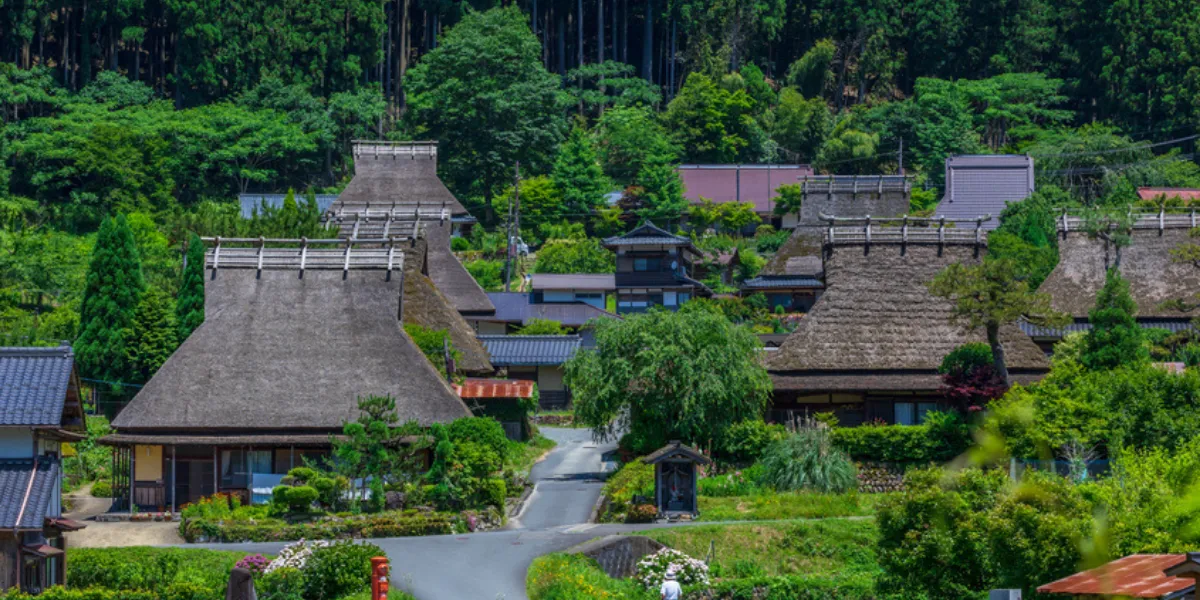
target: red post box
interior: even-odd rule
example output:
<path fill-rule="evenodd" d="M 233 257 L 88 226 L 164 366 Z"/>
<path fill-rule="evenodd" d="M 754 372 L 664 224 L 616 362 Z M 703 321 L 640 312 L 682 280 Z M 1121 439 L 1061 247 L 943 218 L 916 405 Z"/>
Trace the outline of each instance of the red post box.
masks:
<path fill-rule="evenodd" d="M 387 557 L 373 557 L 371 560 L 371 600 L 387 600 L 389 588 L 389 573 L 390 569 Z"/>

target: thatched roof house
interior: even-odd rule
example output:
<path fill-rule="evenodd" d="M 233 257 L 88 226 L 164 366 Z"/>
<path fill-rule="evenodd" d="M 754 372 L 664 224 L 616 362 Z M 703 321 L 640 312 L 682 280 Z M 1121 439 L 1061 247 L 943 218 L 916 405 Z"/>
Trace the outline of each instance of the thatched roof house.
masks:
<path fill-rule="evenodd" d="M 833 411 L 845 425 L 880 419 L 889 422 L 915 422 L 923 412 L 939 406 L 941 380 L 937 370 L 944 356 L 960 344 L 984 340 L 983 331 L 972 333 L 950 324 L 951 303 L 930 294 L 925 284 L 950 263 L 980 261 L 986 250 L 986 235 L 975 228 L 848 226 L 840 219 L 837 227 L 827 228 L 824 239 L 826 291 L 779 349 L 768 354 L 767 362 L 774 384 L 774 418 L 781 421 L 798 414 Z M 1019 381 L 1035 380 L 1049 369 L 1045 355 L 1014 325 L 1001 330 L 1012 374 Z"/>
<path fill-rule="evenodd" d="M 308 246 L 234 248 L 222 246 L 209 249 L 206 266 L 205 321 L 173 354 L 112 423 L 117 433 L 104 439 L 120 449 L 113 473 L 134 473 L 134 482 L 113 483 L 126 507 L 130 492 L 139 506 L 164 507 L 218 491 L 245 492 L 252 474 L 283 473 L 298 462 L 296 448 L 328 448 L 330 435 L 340 432 L 344 422 L 358 417 L 357 399 L 371 395 L 394 396 L 400 419 L 427 424 L 448 422 L 471 413 L 402 329 L 399 316 L 411 308 L 401 303 L 401 291 L 410 277 L 404 276 L 402 241 L 387 245 L 378 240 L 355 243 L 333 241 L 310 241 Z M 175 480 L 176 457 L 189 461 L 187 473 Z"/>
<path fill-rule="evenodd" d="M 1200 214 L 1145 213 L 1137 219 L 1130 244 L 1122 250 L 1120 273 L 1129 281 L 1131 294 L 1138 307 L 1137 321 L 1144 327 L 1159 327 L 1179 331 L 1190 327 L 1190 319 L 1200 316 L 1194 302 L 1200 292 L 1200 268 L 1194 265 L 1172 261 L 1171 251 L 1187 243 L 1196 243 L 1189 233 L 1200 221 Z M 1099 239 L 1091 239 L 1084 230 L 1082 218 L 1065 215 L 1058 220 L 1059 263 L 1040 287 L 1040 291 L 1051 295 L 1054 308 L 1072 315 L 1077 323 L 1061 331 L 1025 326 L 1040 342 L 1053 343 L 1069 330 L 1089 330 L 1088 313 L 1094 306 L 1098 291 L 1103 287 L 1106 271 L 1115 263 L 1115 250 Z M 1187 301 L 1193 310 L 1181 312 L 1167 303 L 1179 300 Z"/>
<path fill-rule="evenodd" d="M 470 374 L 490 374 L 493 370 L 486 350 L 477 338 L 474 330 L 464 318 L 463 314 L 455 309 L 453 303 L 433 277 L 437 271 L 433 258 L 436 253 L 427 251 L 429 240 L 423 239 L 417 241 L 405 251 L 404 313 L 402 322 L 432 329 L 444 329 L 448 331 L 451 341 L 462 355 L 456 366 L 459 371 Z M 478 288 L 473 279 L 463 271 L 471 284 Z"/>

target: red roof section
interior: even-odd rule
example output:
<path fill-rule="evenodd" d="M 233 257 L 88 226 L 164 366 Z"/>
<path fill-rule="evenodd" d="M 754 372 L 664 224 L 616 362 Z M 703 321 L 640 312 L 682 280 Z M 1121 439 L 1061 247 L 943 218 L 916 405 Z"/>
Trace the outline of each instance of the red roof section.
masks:
<path fill-rule="evenodd" d="M 774 201 L 778 196 L 776 190 L 781 185 L 799 183 L 800 178 L 815 174 L 809 165 L 754 165 L 682 165 L 677 170 L 681 177 L 685 188 L 684 196 L 693 204 L 699 204 L 702 196 L 718 204 L 738 201 L 753 203 L 757 214 L 771 213 L 774 207 Z"/>
<path fill-rule="evenodd" d="M 1163 571 L 1184 561 L 1187 557 L 1182 554 L 1138 554 L 1125 557 L 1093 569 L 1076 574 L 1042 586 L 1036 590 L 1040 593 L 1118 596 L 1137 598 L 1157 598 L 1187 589 L 1195 584 L 1195 580 L 1184 578 L 1166 576 Z"/>
<path fill-rule="evenodd" d="M 501 380 L 468 378 L 461 384 L 453 384 L 454 391 L 462 398 L 533 398 L 534 382 L 523 380 Z"/>
<path fill-rule="evenodd" d="M 1177 197 L 1184 200 L 1196 200 L 1200 199 L 1200 189 L 1194 188 L 1145 187 L 1141 187 L 1136 191 L 1142 200 L 1152 200 L 1165 195 L 1168 199 Z"/>

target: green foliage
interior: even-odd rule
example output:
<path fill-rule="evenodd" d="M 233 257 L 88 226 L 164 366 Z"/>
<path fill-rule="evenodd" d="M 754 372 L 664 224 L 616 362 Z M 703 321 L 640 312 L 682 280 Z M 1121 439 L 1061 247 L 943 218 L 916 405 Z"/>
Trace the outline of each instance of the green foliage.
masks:
<path fill-rule="evenodd" d="M 521 219 L 527 224 L 537 225 L 563 222 L 569 212 L 565 203 L 562 189 L 551 178 L 544 175 L 524 178 L 519 182 Z M 507 214 L 514 199 L 513 187 L 508 185 L 503 196 L 496 200 L 496 209 L 499 213 Z M 529 237 L 533 235 L 531 230 Z"/>
<path fill-rule="evenodd" d="M 104 219 L 91 257 L 80 314 L 80 333 L 74 347 L 82 376 L 116 382 L 133 381 L 137 377 L 128 361 L 129 331 L 133 327 L 134 316 L 144 288 L 140 260 L 132 233 L 124 216 L 120 215 L 112 219 Z"/>
<path fill-rule="evenodd" d="M 778 198 L 773 210 L 775 214 L 781 216 L 790 214 L 794 214 L 798 216 L 802 207 L 803 194 L 801 185 L 797 183 L 791 184 L 784 184 L 777 188 Z"/>
<path fill-rule="evenodd" d="M 556 553 L 536 558 L 530 567 L 526 579 L 527 592 L 531 600 L 589 600 L 600 597 L 619 598 L 623 600 L 652 600 L 652 595 L 632 580 L 613 579 L 604 572 L 595 560 L 581 554 Z"/>
<path fill-rule="evenodd" d="M 640 174 L 649 166 L 675 163 L 679 152 L 651 110 L 641 107 L 623 107 L 606 111 L 597 122 L 595 132 L 600 159 L 606 172 L 613 180 L 626 184 L 638 184 L 643 179 Z"/>
<path fill-rule="evenodd" d="M 204 274 L 205 250 L 202 242 L 197 234 L 191 233 L 188 237 L 186 252 L 186 261 L 183 268 L 183 275 L 176 303 L 176 322 L 179 328 L 178 339 L 181 343 L 204 321 Z"/>
<path fill-rule="evenodd" d="M 940 374 L 959 374 L 966 373 L 978 367 L 991 365 L 993 361 L 992 349 L 985 343 L 979 342 L 971 342 L 955 348 L 943 358 L 942 362 L 938 369 Z"/>
<path fill-rule="evenodd" d="M 833 128 L 833 116 L 825 102 L 819 97 L 811 97 L 807 99 L 793 87 L 787 87 L 781 91 L 772 131 L 772 138 L 784 149 L 798 160 L 811 160 L 816 157 L 818 151 Z"/>
<path fill-rule="evenodd" d="M 808 97 L 820 98 L 826 93 L 833 83 L 834 77 L 831 66 L 836 53 L 836 47 L 832 39 L 823 39 L 818 41 L 799 58 L 788 67 L 786 79 L 788 85 L 797 87 L 798 91 Z"/>
<path fill-rule="evenodd" d="M 1144 335 L 1136 320 L 1137 307 L 1129 292 L 1129 284 L 1115 267 L 1107 271 L 1105 283 L 1097 295 L 1095 307 L 1089 313 L 1089 322 L 1093 325 L 1087 334 L 1082 362 L 1087 368 L 1095 370 L 1134 365 L 1148 361 L 1148 351 L 1144 343 Z"/>
<path fill-rule="evenodd" d="M 546 319 L 539 319 L 535 318 L 528 321 L 524 326 L 517 330 L 516 335 L 567 335 L 567 330 L 557 321 Z"/>
<path fill-rule="evenodd" d="M 654 311 L 630 316 L 623 320 L 600 320 L 595 324 L 596 352 L 580 352 L 566 364 L 565 382 L 575 395 L 575 418 L 602 434 L 625 427 L 639 442 L 636 452 L 650 452 L 674 438 L 694 445 L 721 437 L 729 426 L 743 420 L 761 417 L 771 384 L 759 357 L 759 339 L 746 327 L 733 325 L 724 316 L 710 311 L 681 313 Z"/>
<path fill-rule="evenodd" d="M 438 164 L 451 189 L 460 195 L 489 197 L 511 178 L 512 165 L 517 161 L 539 173 L 551 163 L 554 149 L 564 137 L 566 126 L 561 110 L 559 78 L 546 71 L 541 61 L 541 43 L 529 28 L 527 18 L 517 6 L 467 13 L 458 24 L 441 34 L 437 47 L 426 54 L 408 73 L 406 84 L 409 102 L 407 116 L 418 139 L 437 139 L 443 160 Z"/>
<path fill-rule="evenodd" d="M 310 599 L 325 598 L 336 598 L 367 589 L 371 583 L 371 571 L 370 558 L 380 556 L 386 556 L 382 549 L 372 544 L 345 540 L 315 549 L 305 565 L 305 596 Z"/>
<path fill-rule="evenodd" d="M 634 505 L 633 496 L 654 497 L 654 466 L 646 464 L 638 459 L 625 464 L 616 472 L 609 476 L 605 483 L 602 494 L 607 500 L 604 514 L 600 515 L 600 520 L 606 522 L 620 522 L 624 521 L 629 510 Z"/>
<path fill-rule="evenodd" d="M 221 543 L 272 542 L 323 539 L 352 539 L 433 535 L 447 534 L 465 529 L 465 524 L 460 521 L 457 515 L 442 512 L 420 513 L 416 509 L 332 518 L 326 517 L 291 522 L 267 515 L 264 508 L 252 516 L 237 518 L 230 516 L 219 518 L 190 518 L 181 523 L 180 533 L 188 543 L 203 542 Z"/>
<path fill-rule="evenodd" d="M 319 495 L 318 491 L 312 487 L 308 486 L 285 487 L 286 493 L 280 493 L 283 500 L 291 511 L 300 513 L 307 512 L 312 508 L 312 504 L 318 499 Z"/>
<path fill-rule="evenodd" d="M 634 75 L 634 66 L 620 62 L 609 60 L 602 63 L 587 63 L 567 72 L 564 92 L 569 96 L 571 105 L 581 106 L 584 113 L 588 115 L 595 115 L 610 107 L 637 106 L 657 106 L 662 100 L 660 88 L 642 78 Z"/>
<path fill-rule="evenodd" d="M 746 161 L 749 156 L 750 139 L 753 135 L 749 130 L 755 126 L 751 113 L 754 103 L 743 88 L 730 92 L 702 73 L 690 73 L 676 97 L 668 104 L 663 116 L 664 125 L 677 145 L 683 149 L 689 161 L 703 163 L 730 163 Z"/>
<path fill-rule="evenodd" d="M 414 421 L 401 424 L 397 412 L 395 399 L 390 396 L 369 396 L 358 399 L 359 418 L 355 421 L 343 424 L 342 439 L 333 441 L 331 468 L 339 476 L 348 480 L 372 480 L 377 487 L 386 478 L 391 482 L 412 482 L 416 480 L 424 466 L 423 452 L 428 446 L 423 442 L 405 443 L 405 437 L 420 434 L 421 427 Z M 303 487 L 296 487 L 288 495 L 288 503 L 296 507 L 292 496 Z M 356 498 L 361 499 L 367 495 L 360 489 Z M 308 502 L 316 500 L 317 490 L 313 489 L 313 499 Z"/>
<path fill-rule="evenodd" d="M 757 460 L 768 446 L 786 437 L 787 431 L 782 425 L 774 424 L 768 424 L 759 418 L 737 422 L 728 428 L 717 446 L 719 458 L 737 462 L 752 462 Z"/>
<path fill-rule="evenodd" d="M 446 361 L 447 348 L 451 359 L 456 362 L 461 359 L 461 353 L 455 348 L 447 330 L 443 329 L 429 329 L 417 324 L 407 323 L 403 325 L 405 331 L 439 373 L 446 373 L 447 366 Z"/>
<path fill-rule="evenodd" d="M 914 464 L 947 462 L 963 454 L 970 447 L 972 440 L 968 426 L 953 413 L 926 413 L 926 422 L 921 425 L 901 425 L 838 427 L 832 429 L 831 438 L 834 445 L 856 460 Z"/>
<path fill-rule="evenodd" d="M 91 489 L 91 496 L 98 498 L 108 498 L 112 497 L 111 481 L 106 480 L 98 480 L 93 485 Z"/>
<path fill-rule="evenodd" d="M 455 420 L 448 427 L 449 438 L 452 443 L 459 444 L 468 442 L 476 443 L 491 449 L 494 453 L 503 459 L 506 455 L 509 445 L 503 428 L 498 421 L 489 417 L 464 417 Z"/>
<path fill-rule="evenodd" d="M 500 260 L 491 260 L 482 259 L 463 262 L 464 266 L 471 275 L 484 291 L 500 291 L 504 285 L 505 262 Z"/>
<path fill-rule="evenodd" d="M 177 335 L 178 331 L 174 315 L 175 310 L 170 297 L 164 292 L 156 288 L 150 288 L 144 292 L 133 316 L 132 326 L 125 339 L 126 349 L 126 356 L 133 382 L 146 382 L 170 356 L 178 345 Z"/>
<path fill-rule="evenodd" d="M 247 553 L 241 552 L 195 549 L 136 547 L 118 548 L 74 548 L 69 551 L 68 559 L 71 588 L 96 588 L 124 592 L 139 590 L 150 590 L 159 593 L 176 586 L 190 585 L 204 598 L 222 598 L 230 570 Z M 183 598 L 170 594 L 164 594 L 162 598 Z"/>
<path fill-rule="evenodd" d="M 554 185 L 561 193 L 562 213 L 566 215 L 578 216 L 587 214 L 603 204 L 605 194 L 611 190 L 611 184 L 605 175 L 596 150 L 587 132 L 578 126 L 572 129 L 566 140 L 560 147 L 551 172 L 550 178 Z"/>
<path fill-rule="evenodd" d="M 849 491 L 857 488 L 856 469 L 846 454 L 834 447 L 828 429 L 823 427 L 801 428 L 785 438 L 773 443 L 764 450 L 760 460 L 763 470 L 762 481 L 767 485 L 781 491 L 807 490 L 838 493 Z"/>
<path fill-rule="evenodd" d="M 548 241 L 537 253 L 533 268 L 534 273 L 611 273 L 615 271 L 615 254 L 602 247 L 598 239 L 592 238 L 583 239 L 553 239 Z"/>

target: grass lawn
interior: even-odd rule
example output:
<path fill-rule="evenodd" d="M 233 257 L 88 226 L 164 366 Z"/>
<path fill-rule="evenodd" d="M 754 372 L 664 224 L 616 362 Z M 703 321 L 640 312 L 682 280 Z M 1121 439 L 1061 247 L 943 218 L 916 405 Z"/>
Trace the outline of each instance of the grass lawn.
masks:
<path fill-rule="evenodd" d="M 877 528 L 873 519 L 827 519 L 789 523 L 771 523 L 720 525 L 703 525 L 646 531 L 641 533 L 695 558 L 705 559 L 712 543 L 714 555 L 710 568 L 713 576 L 719 579 L 795 575 L 835 579 L 855 577 L 875 578 L 879 571 L 875 555 Z"/>
<path fill-rule="evenodd" d="M 510 442 L 510 451 L 505 460 L 504 469 L 523 473 L 527 473 L 539 459 L 556 446 L 555 442 L 539 434 L 524 443 L 518 442 Z"/>
<path fill-rule="evenodd" d="M 416 600 L 410 593 L 394 589 L 390 589 L 388 596 L 389 600 Z M 341 600 L 371 600 L 371 596 L 370 589 L 362 592 L 343 597 Z"/>
<path fill-rule="evenodd" d="M 874 515 L 876 504 L 887 496 L 880 494 L 824 494 L 804 492 L 791 493 L 766 493 L 743 496 L 717 497 L 699 496 L 700 521 L 742 521 L 861 516 Z"/>

